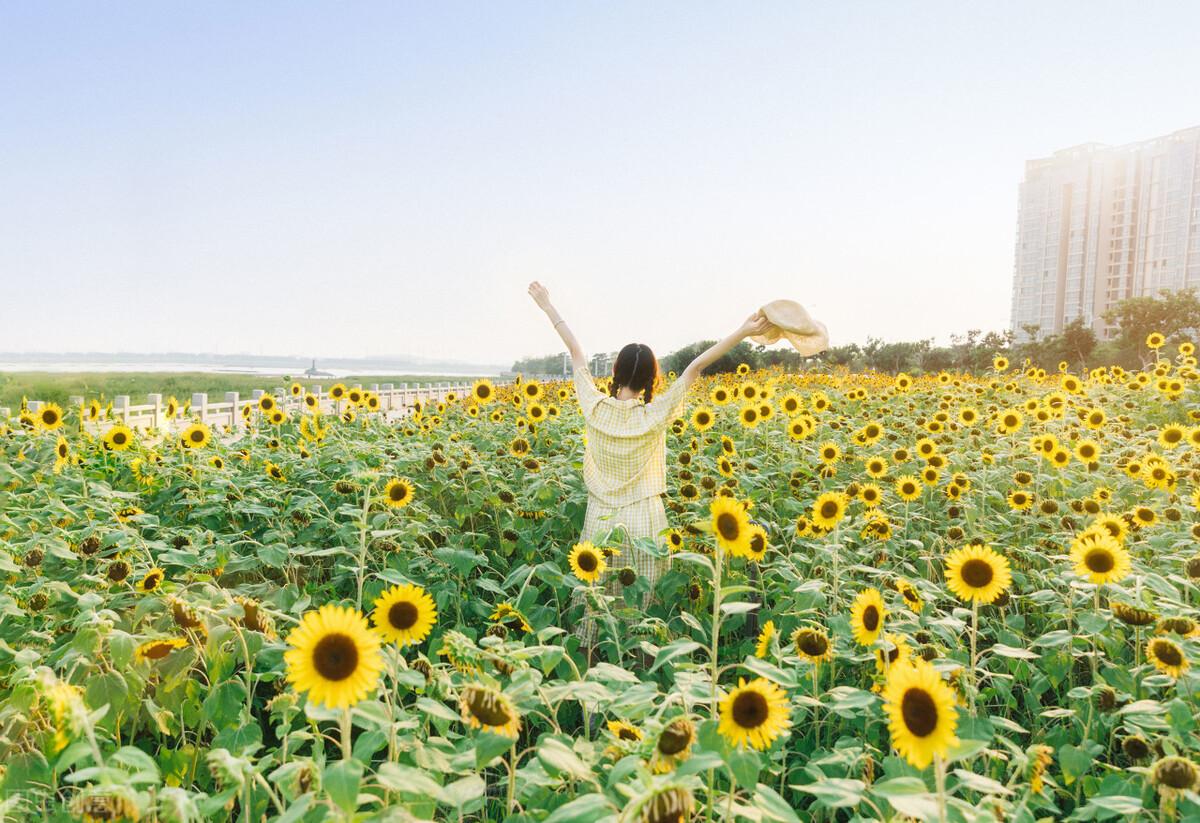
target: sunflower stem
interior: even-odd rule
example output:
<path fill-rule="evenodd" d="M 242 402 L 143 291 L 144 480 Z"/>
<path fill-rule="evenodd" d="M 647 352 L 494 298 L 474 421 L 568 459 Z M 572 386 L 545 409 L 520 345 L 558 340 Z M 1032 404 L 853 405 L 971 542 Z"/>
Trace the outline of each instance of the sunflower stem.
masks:
<path fill-rule="evenodd" d="M 347 706 L 343 710 L 340 720 L 341 742 L 342 753 L 344 761 L 348 761 L 352 758 L 351 735 L 351 707 Z"/>
<path fill-rule="evenodd" d="M 947 819 L 947 813 L 946 790 L 945 786 L 946 778 L 946 764 L 941 754 L 935 754 L 934 759 L 936 792 L 937 796 L 938 816 L 939 823 L 946 823 Z"/>
<path fill-rule="evenodd" d="M 710 652 L 711 673 L 710 678 L 710 717 L 714 722 L 718 720 L 718 704 L 717 700 L 719 668 L 719 638 L 721 614 L 721 585 L 724 557 L 724 553 L 719 540 L 715 544 L 713 559 L 713 603 L 712 634 Z M 706 819 L 711 822 L 713 815 L 713 796 L 715 776 L 715 769 L 709 768 L 707 779 L 707 788 Z"/>
<path fill-rule="evenodd" d="M 356 597 L 356 603 L 358 610 L 362 609 L 363 592 L 367 549 L 368 516 L 373 488 L 373 484 L 368 484 L 364 491 L 362 510 L 362 515 L 359 532 L 359 552 L 356 585 L 357 590 Z"/>
<path fill-rule="evenodd" d="M 976 694 L 978 687 L 978 683 L 976 671 L 977 655 L 978 599 L 972 598 L 972 616 L 970 636 L 970 668 L 969 711 L 971 715 L 975 716 Z"/>

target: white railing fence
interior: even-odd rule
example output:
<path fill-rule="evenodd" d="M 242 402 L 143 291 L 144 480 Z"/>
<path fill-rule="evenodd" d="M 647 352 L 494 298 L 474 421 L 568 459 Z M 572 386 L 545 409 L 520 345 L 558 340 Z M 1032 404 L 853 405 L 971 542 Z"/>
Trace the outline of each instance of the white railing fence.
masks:
<path fill-rule="evenodd" d="M 316 396 L 321 413 L 341 413 L 349 404 L 345 399 L 337 400 L 329 396 L 327 387 L 313 385 L 298 395 L 292 395 L 288 389 L 280 387 L 269 392 L 257 389 L 247 398 L 236 392 L 225 392 L 223 400 L 212 400 L 207 393 L 192 394 L 187 422 L 198 420 L 214 427 L 228 426 L 235 430 L 247 425 L 242 410 L 247 406 L 257 407 L 262 396 L 268 393 L 274 397 L 279 407 L 290 414 L 306 411 L 304 393 Z M 402 418 L 410 413 L 417 403 L 440 402 L 453 392 L 459 399 L 471 392 L 473 383 L 428 382 L 420 383 L 353 385 L 346 389 L 369 390 L 379 397 L 379 408 L 375 412 L 390 420 Z M 162 394 L 149 394 L 145 404 L 131 404 L 128 394 L 112 397 L 112 412 L 108 419 L 85 423 L 92 429 L 101 430 L 118 420 L 135 429 L 162 428 L 172 422 L 167 416 L 167 402 Z M 88 401 L 81 396 L 71 396 L 68 403 L 86 421 L 85 405 Z M 28 401 L 29 410 L 36 412 L 44 403 L 40 401 Z M 11 409 L 0 407 L 0 420 L 11 418 Z M 493 379 L 493 383 L 498 386 L 513 382 L 506 379 Z"/>

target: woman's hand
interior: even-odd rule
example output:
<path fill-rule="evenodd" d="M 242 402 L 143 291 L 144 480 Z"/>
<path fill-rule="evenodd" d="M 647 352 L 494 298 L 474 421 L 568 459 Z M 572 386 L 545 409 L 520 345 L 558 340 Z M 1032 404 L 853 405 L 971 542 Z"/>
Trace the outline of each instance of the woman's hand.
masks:
<path fill-rule="evenodd" d="M 766 317 L 761 310 L 759 310 L 747 318 L 739 329 L 739 333 L 743 339 L 749 337 L 761 335 L 767 332 L 772 324 Z"/>
<path fill-rule="evenodd" d="M 549 311 L 551 307 L 550 297 L 547 289 L 537 281 L 532 281 L 528 288 L 528 292 L 538 306 L 544 311 Z"/>

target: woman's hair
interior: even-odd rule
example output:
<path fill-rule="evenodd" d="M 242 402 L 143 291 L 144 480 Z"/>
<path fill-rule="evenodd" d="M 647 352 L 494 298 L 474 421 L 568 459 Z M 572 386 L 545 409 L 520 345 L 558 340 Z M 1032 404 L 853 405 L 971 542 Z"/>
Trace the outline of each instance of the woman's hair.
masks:
<path fill-rule="evenodd" d="M 635 391 L 642 391 L 645 403 L 651 403 L 654 385 L 659 373 L 657 361 L 651 349 L 643 344 L 631 343 L 622 348 L 614 362 L 611 389 L 611 396 L 616 397 L 621 387 L 625 386 Z"/>

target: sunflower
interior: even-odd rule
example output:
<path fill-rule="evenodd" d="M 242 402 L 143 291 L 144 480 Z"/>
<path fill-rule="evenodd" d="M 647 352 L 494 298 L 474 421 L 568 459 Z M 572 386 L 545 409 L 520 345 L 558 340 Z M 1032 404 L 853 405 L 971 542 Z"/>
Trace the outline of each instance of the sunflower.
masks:
<path fill-rule="evenodd" d="M 746 558 L 754 562 L 760 562 L 764 559 L 769 548 L 768 538 L 765 528 L 756 522 L 749 525 L 749 546 Z"/>
<path fill-rule="evenodd" d="M 510 444 L 509 450 L 512 455 L 520 457 L 528 453 L 530 449 L 530 443 L 524 438 L 519 437 L 513 439 Z"/>
<path fill-rule="evenodd" d="M 772 682 L 760 677 L 748 682 L 740 678 L 738 686 L 723 698 L 720 703 L 719 733 L 733 746 L 750 746 L 758 750 L 768 749 L 777 736 L 790 726 L 789 703 L 785 692 Z"/>
<path fill-rule="evenodd" d="M 832 659 L 833 655 L 832 644 L 826 632 L 820 629 L 808 627 L 804 627 L 796 630 L 792 635 L 792 639 L 797 655 L 807 662 L 815 664 Z"/>
<path fill-rule="evenodd" d="M 920 769 L 927 767 L 935 756 L 944 756 L 957 741 L 955 734 L 957 723 L 954 692 L 932 665 L 922 658 L 896 663 L 890 668 L 883 694 L 884 704 L 893 746 L 913 766 Z"/>
<path fill-rule="evenodd" d="M 675 529 L 671 529 L 666 534 L 666 540 L 670 551 L 675 552 L 681 550 L 684 544 L 684 537 L 682 533 Z"/>
<path fill-rule="evenodd" d="M 1147 337 L 1145 343 L 1147 347 L 1153 350 L 1156 350 L 1162 347 L 1165 343 L 1165 339 L 1164 335 L 1158 332 L 1152 332 Z"/>
<path fill-rule="evenodd" d="M 751 429 L 756 427 L 760 420 L 760 412 L 758 407 L 753 404 L 747 404 L 742 407 L 739 413 L 739 421 L 744 428 Z"/>
<path fill-rule="evenodd" d="M 70 462 L 70 446 L 68 441 L 63 435 L 59 435 L 56 442 L 55 451 L 56 460 L 55 461 L 54 471 L 56 474 L 61 472 L 64 467 Z"/>
<path fill-rule="evenodd" d="M 883 635 L 875 650 L 875 672 L 886 675 L 891 668 L 899 663 L 906 662 L 912 657 L 912 649 L 908 643 L 908 638 L 903 635 L 896 635 L 889 631 Z M 878 690 L 877 686 L 872 692 Z"/>
<path fill-rule="evenodd" d="M 1148 642 L 1146 649 L 1146 655 L 1148 660 L 1161 672 L 1175 678 L 1180 677 L 1185 670 L 1189 668 L 1189 663 L 1181 647 L 1174 641 L 1165 637 L 1155 637 Z"/>
<path fill-rule="evenodd" d="M 833 529 L 846 515 L 849 499 L 843 492 L 825 492 L 819 496 L 813 504 L 811 520 L 819 526 L 826 529 Z"/>
<path fill-rule="evenodd" d="M 39 408 L 36 413 L 36 421 L 38 426 L 44 430 L 51 431 L 58 429 L 63 424 L 63 413 L 61 407 L 54 403 L 46 403 Z"/>
<path fill-rule="evenodd" d="M 1093 528 L 1080 533 L 1071 544 L 1070 558 L 1075 565 L 1074 572 L 1097 585 L 1121 581 L 1131 571 L 1131 562 L 1128 552 L 1107 530 Z"/>
<path fill-rule="evenodd" d="M 691 424 L 699 433 L 707 430 L 712 427 L 715 422 L 715 416 L 712 410 L 704 406 L 699 406 L 693 412 L 691 416 Z"/>
<path fill-rule="evenodd" d="M 575 545 L 569 555 L 568 560 L 572 571 L 579 580 L 589 584 L 594 584 L 607 569 L 607 563 L 602 553 L 591 542 L 585 541 Z"/>
<path fill-rule="evenodd" d="M 898 496 L 906 502 L 912 502 L 919 498 L 923 487 L 917 477 L 910 475 L 903 475 L 895 480 L 895 490 Z"/>
<path fill-rule="evenodd" d="M 282 481 L 286 479 L 282 469 L 277 465 L 270 461 L 266 461 L 264 464 L 264 471 L 269 478 L 278 481 Z"/>
<path fill-rule="evenodd" d="M 495 398 L 495 388 L 492 382 L 486 378 L 477 380 L 473 385 L 471 392 L 471 396 L 479 405 L 486 405 L 492 402 Z"/>
<path fill-rule="evenodd" d="M 201 422 L 196 422 L 183 431 L 180 436 L 180 442 L 184 448 L 195 449 L 205 448 L 211 440 L 211 430 L 207 425 Z"/>
<path fill-rule="evenodd" d="M 366 698 L 376 687 L 383 666 L 380 651 L 380 636 L 371 630 L 365 617 L 353 608 L 326 604 L 317 610 L 306 612 L 287 640 L 290 647 L 284 654 L 287 670 L 286 680 L 299 692 L 307 692 L 310 701 L 334 709 L 347 708 Z"/>
<path fill-rule="evenodd" d="M 532 402 L 527 406 L 526 414 L 531 421 L 538 422 L 542 421 L 546 416 L 546 410 L 544 406 L 537 402 Z"/>
<path fill-rule="evenodd" d="M 819 459 L 822 463 L 831 464 L 837 463 L 841 456 L 841 449 L 837 444 L 831 441 L 827 441 L 820 446 L 818 450 L 818 455 Z"/>
<path fill-rule="evenodd" d="M 659 734 L 655 746 L 651 764 L 653 771 L 660 774 L 673 770 L 680 763 L 688 759 L 690 750 L 696 739 L 694 723 L 686 717 L 679 717 L 667 724 Z"/>
<path fill-rule="evenodd" d="M 951 552 L 946 559 L 946 582 L 950 591 L 963 601 L 990 604 L 1011 586 L 1012 578 L 1008 560 L 987 546 L 975 543 Z"/>
<path fill-rule="evenodd" d="M 730 497 L 718 496 L 713 498 L 710 508 L 711 522 L 718 546 L 736 557 L 745 557 L 749 555 L 751 537 L 747 512 L 744 504 Z"/>
<path fill-rule="evenodd" d="M 524 633 L 531 633 L 533 629 L 521 611 L 508 602 L 499 603 L 490 615 L 489 619 L 506 627 L 513 630 L 519 630 Z"/>
<path fill-rule="evenodd" d="M 497 689 L 480 684 L 472 684 L 465 687 L 460 694 L 459 702 L 462 719 L 468 726 L 505 737 L 514 738 L 518 735 L 521 724 L 521 718 L 515 706 L 509 698 Z"/>
<path fill-rule="evenodd" d="M 883 628 L 884 620 L 887 613 L 881 594 L 878 589 L 868 588 L 859 593 L 852 607 L 851 618 L 851 627 L 854 638 L 860 645 L 871 646 L 877 641 Z"/>
<path fill-rule="evenodd" d="M 165 573 L 163 569 L 156 567 L 149 571 L 137 585 L 136 588 L 139 592 L 146 593 L 152 592 L 159 588 L 165 577 Z"/>
<path fill-rule="evenodd" d="M 1033 494 L 1026 492 L 1024 488 L 1015 488 L 1008 493 L 1008 507 L 1014 511 L 1027 511 L 1033 504 Z"/>
<path fill-rule="evenodd" d="M 864 467 L 868 475 L 875 479 L 884 477 L 888 471 L 888 464 L 886 458 L 877 456 L 866 459 L 864 463 Z"/>
<path fill-rule="evenodd" d="M 901 595 L 906 605 L 915 613 L 920 613 L 923 608 L 923 601 L 919 594 L 913 585 L 906 580 L 898 578 L 895 582 L 895 588 Z"/>
<path fill-rule="evenodd" d="M 277 407 L 275 399 L 271 394 L 262 394 L 258 400 L 258 406 L 261 412 L 269 412 Z"/>
<path fill-rule="evenodd" d="M 135 662 L 153 662 L 163 659 L 173 651 L 188 646 L 188 641 L 183 638 L 169 638 L 149 641 L 141 644 L 135 649 Z"/>
<path fill-rule="evenodd" d="M 405 507 L 412 502 L 413 492 L 413 486 L 407 479 L 399 478 L 392 478 L 386 485 L 384 491 L 384 502 L 388 507 L 397 509 Z"/>
<path fill-rule="evenodd" d="M 110 428 L 103 436 L 102 441 L 105 449 L 112 451 L 123 451 L 129 449 L 132 445 L 134 441 L 134 435 L 131 429 L 123 424 L 118 423 Z"/>
<path fill-rule="evenodd" d="M 628 742 L 635 742 L 640 741 L 643 737 L 643 733 L 636 726 L 621 720 L 607 722 L 607 727 L 610 733 L 614 735 L 619 741 Z"/>
<path fill-rule="evenodd" d="M 397 585 L 384 592 L 375 600 L 371 620 L 383 640 L 396 643 L 400 647 L 421 642 L 429 635 L 437 619 L 437 610 L 431 597 L 422 587 L 411 584 Z"/>
<path fill-rule="evenodd" d="M 765 658 L 770 648 L 771 641 L 777 634 L 774 621 L 769 619 L 763 626 L 757 638 L 755 650 L 755 656 L 759 658 Z"/>

